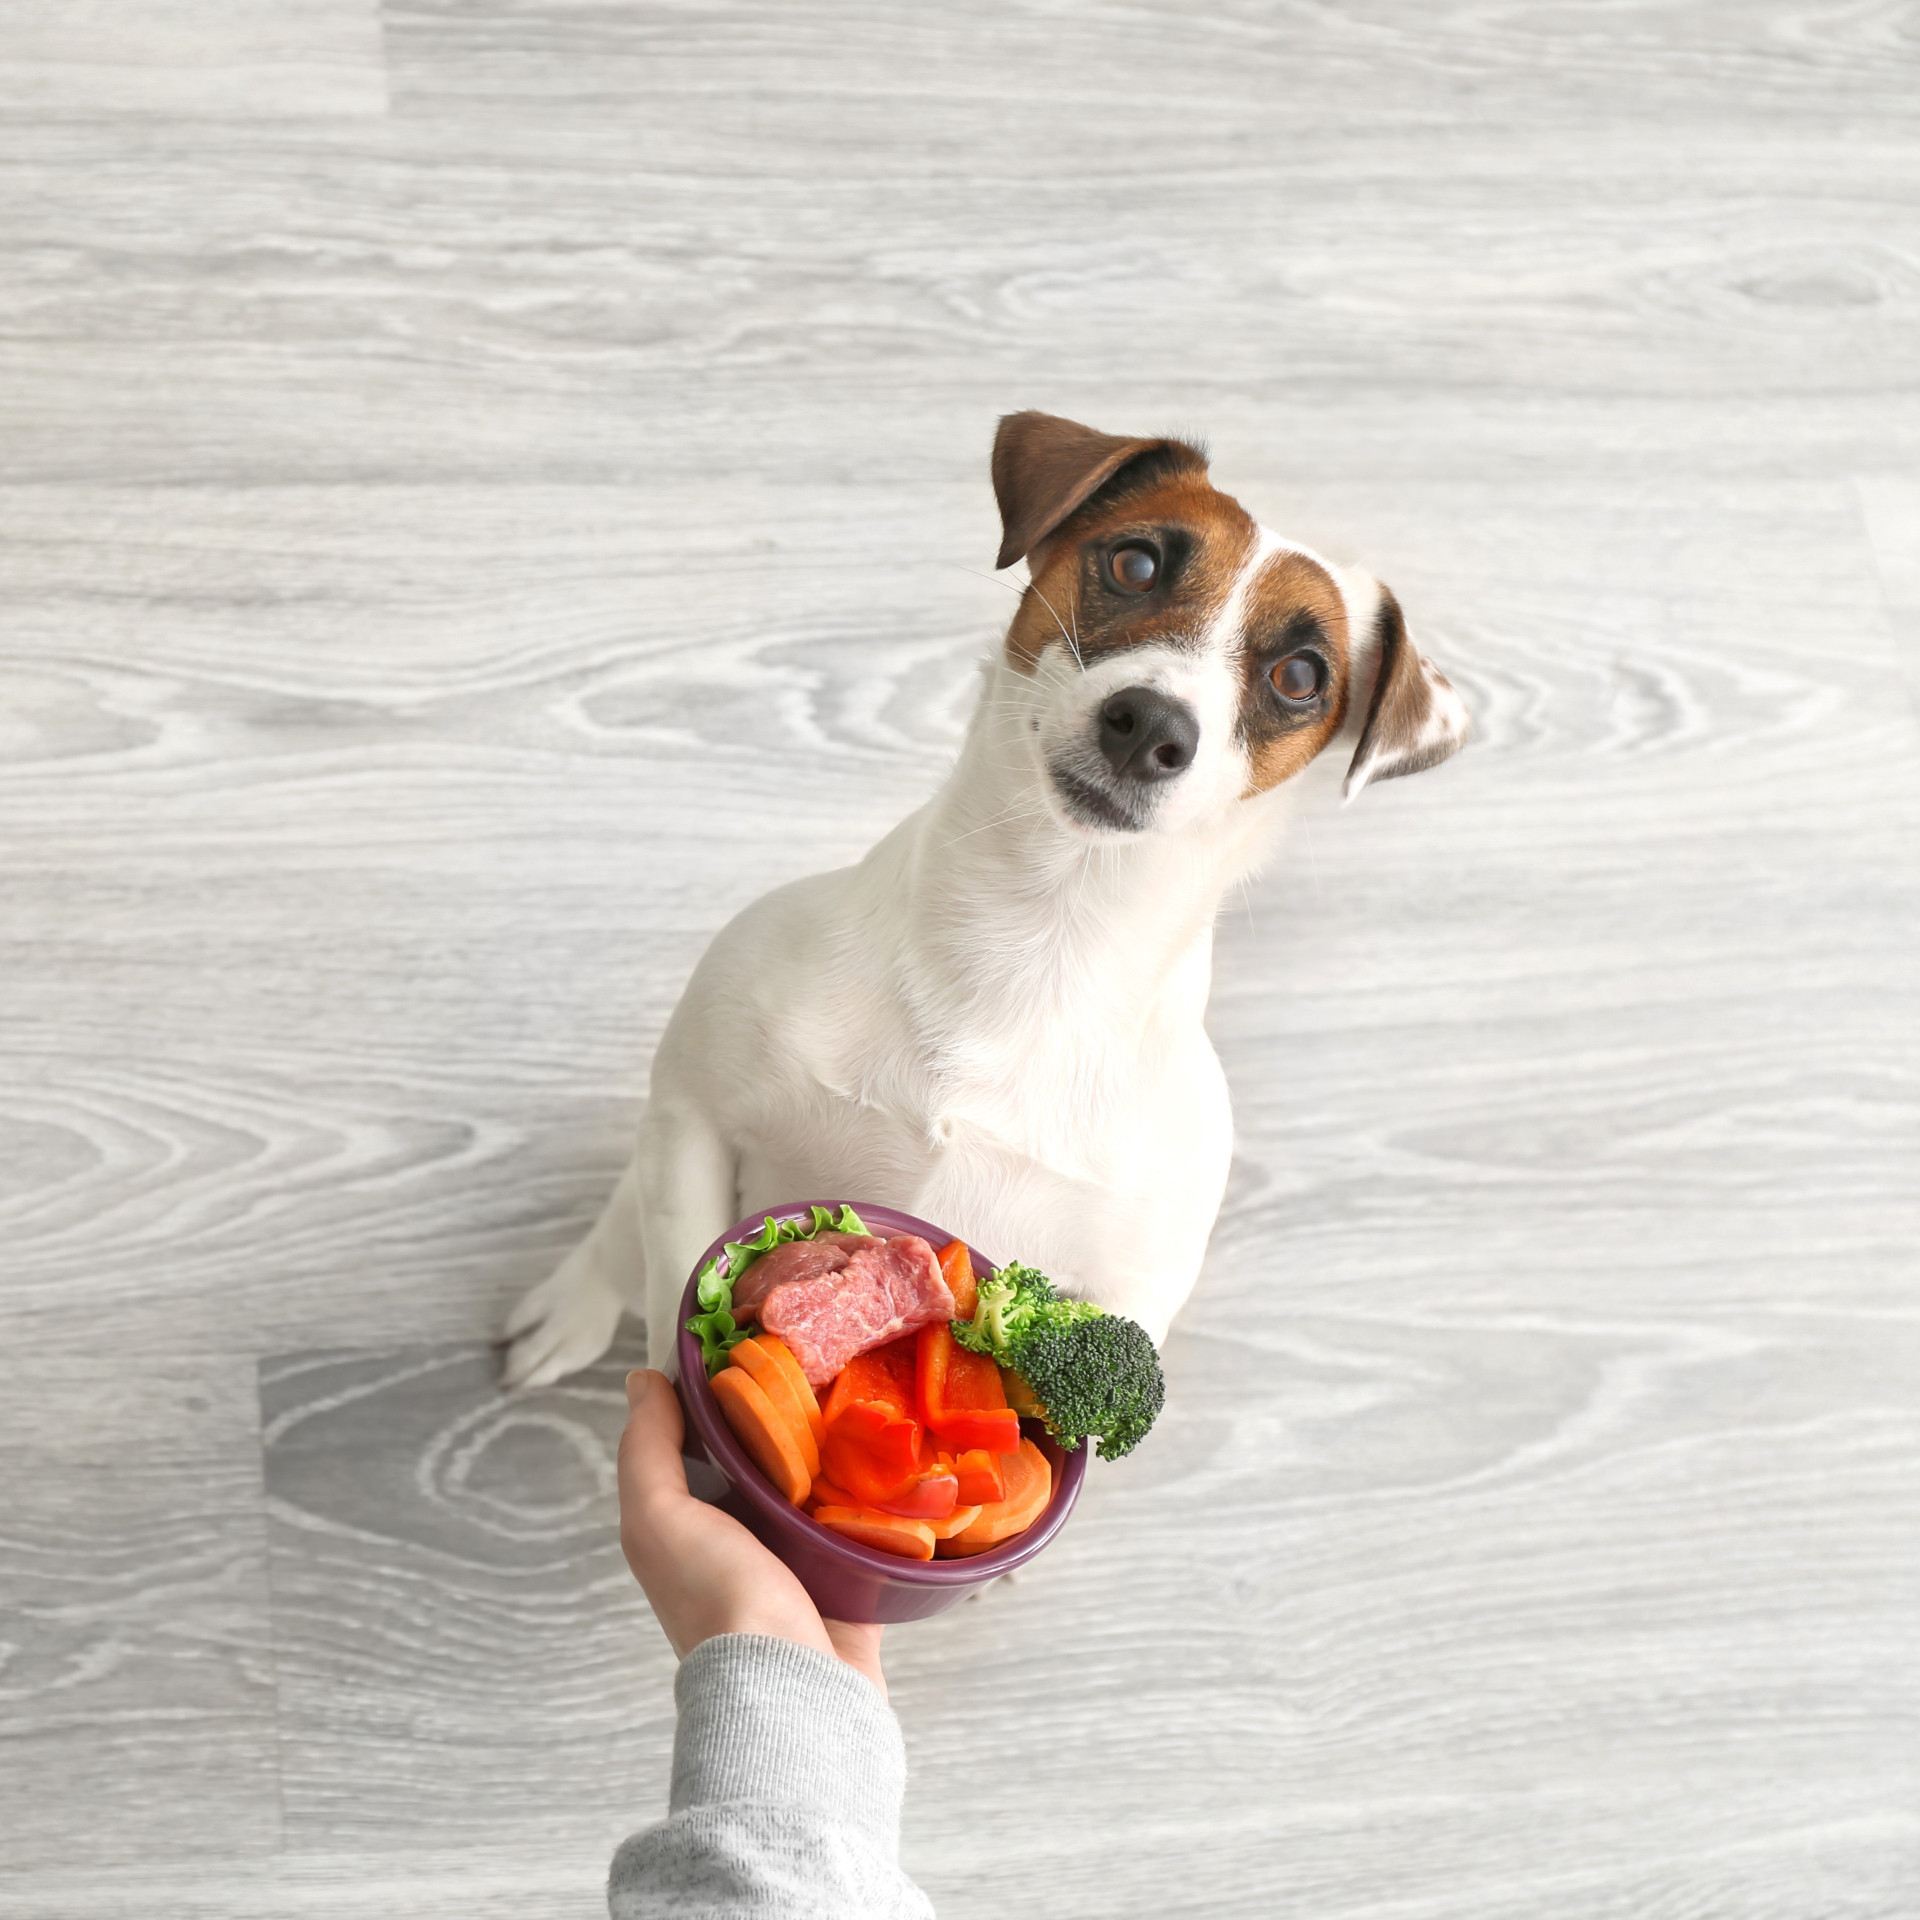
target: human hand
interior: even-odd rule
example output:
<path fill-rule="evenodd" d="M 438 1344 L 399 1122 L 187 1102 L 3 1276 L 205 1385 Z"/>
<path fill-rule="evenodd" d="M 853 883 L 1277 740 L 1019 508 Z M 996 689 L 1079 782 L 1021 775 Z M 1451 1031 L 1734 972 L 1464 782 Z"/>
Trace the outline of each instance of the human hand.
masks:
<path fill-rule="evenodd" d="M 882 1627 L 824 1620 L 796 1576 L 739 1521 L 689 1494 L 681 1452 L 683 1419 L 676 1391 L 663 1374 L 638 1369 L 626 1376 L 629 1418 L 617 1451 L 622 1551 L 676 1653 L 683 1658 L 704 1640 L 725 1633 L 752 1633 L 781 1638 L 834 1655 L 867 1677 L 886 1696 L 880 1657 Z"/>

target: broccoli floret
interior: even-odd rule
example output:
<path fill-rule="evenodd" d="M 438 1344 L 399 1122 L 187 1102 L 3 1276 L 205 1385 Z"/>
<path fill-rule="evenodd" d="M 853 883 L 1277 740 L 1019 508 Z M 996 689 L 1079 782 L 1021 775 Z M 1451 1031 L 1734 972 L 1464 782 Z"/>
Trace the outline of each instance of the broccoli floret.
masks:
<path fill-rule="evenodd" d="M 973 1350 L 995 1357 L 1003 1365 L 1012 1364 L 1004 1357 L 1042 1317 L 1101 1311 L 1087 1303 L 1061 1301 L 1050 1279 L 1035 1269 L 1012 1263 L 980 1283 L 977 1308 L 972 1322 L 954 1324 L 955 1337 Z"/>
<path fill-rule="evenodd" d="M 974 1319 L 952 1324 L 955 1340 L 1019 1374 L 1031 1389 L 1051 1431 L 1065 1449 L 1074 1450 L 1087 1438 L 1097 1439 L 1100 1458 L 1118 1458 L 1131 1450 L 1146 1434 L 1164 1403 L 1164 1379 L 1153 1343 L 1139 1324 L 1087 1302 L 1060 1299 L 1050 1280 L 1031 1268 L 1011 1264 L 981 1282 Z"/>
<path fill-rule="evenodd" d="M 1043 1407 L 1049 1430 L 1070 1450 L 1086 1438 L 1096 1438 L 1100 1458 L 1117 1458 L 1132 1450 L 1150 1429 L 1164 1402 L 1164 1380 L 1156 1352 L 1143 1327 L 1126 1317 L 1098 1313 L 1063 1323 L 1048 1319 L 1035 1326 L 1019 1349 L 1019 1369 Z"/>

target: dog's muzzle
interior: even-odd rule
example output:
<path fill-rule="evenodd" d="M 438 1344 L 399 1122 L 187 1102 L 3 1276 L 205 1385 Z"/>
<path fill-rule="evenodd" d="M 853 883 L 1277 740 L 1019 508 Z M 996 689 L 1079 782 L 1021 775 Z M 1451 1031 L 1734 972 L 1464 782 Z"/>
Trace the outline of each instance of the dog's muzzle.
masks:
<path fill-rule="evenodd" d="M 1120 689 L 1103 702 L 1093 720 L 1098 754 L 1050 762 L 1049 772 L 1067 810 L 1084 825 L 1122 832 L 1141 832 L 1152 816 L 1158 788 L 1185 772 L 1196 756 L 1200 739 L 1199 719 L 1188 702 L 1143 685 Z"/>
<path fill-rule="evenodd" d="M 1098 713 L 1098 737 L 1101 752 L 1119 783 L 1156 784 L 1178 776 L 1193 763 L 1201 737 L 1198 717 L 1186 701 L 1143 685 L 1121 689 L 1104 702 Z"/>

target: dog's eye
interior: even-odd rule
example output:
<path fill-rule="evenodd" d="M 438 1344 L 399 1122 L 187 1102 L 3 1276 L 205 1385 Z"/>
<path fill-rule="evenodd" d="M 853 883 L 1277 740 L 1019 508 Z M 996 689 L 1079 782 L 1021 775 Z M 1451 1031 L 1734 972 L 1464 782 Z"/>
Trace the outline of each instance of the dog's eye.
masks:
<path fill-rule="evenodd" d="M 1144 592 L 1154 585 L 1160 570 L 1159 556 L 1152 548 L 1144 545 L 1129 545 L 1117 549 L 1111 557 L 1110 568 L 1116 584 L 1129 591 Z"/>
<path fill-rule="evenodd" d="M 1270 676 L 1275 689 L 1283 699 L 1296 703 L 1311 700 L 1321 691 L 1322 664 L 1313 654 L 1301 652 L 1289 656 L 1274 667 Z"/>

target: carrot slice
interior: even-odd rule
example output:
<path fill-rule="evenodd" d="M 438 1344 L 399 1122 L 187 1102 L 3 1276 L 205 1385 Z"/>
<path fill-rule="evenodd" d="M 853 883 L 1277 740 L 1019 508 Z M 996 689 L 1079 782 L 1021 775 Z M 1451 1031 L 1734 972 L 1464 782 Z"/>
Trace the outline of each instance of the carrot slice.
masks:
<path fill-rule="evenodd" d="M 731 1351 L 730 1364 L 748 1373 L 761 1388 L 776 1411 L 787 1424 L 810 1478 L 820 1471 L 819 1447 L 812 1427 L 785 1373 L 757 1339 L 739 1342 Z"/>
<path fill-rule="evenodd" d="M 1000 1502 L 985 1505 L 969 1528 L 939 1542 L 939 1552 L 948 1558 L 983 1552 L 1026 1530 L 1043 1513 L 1052 1493 L 1052 1475 L 1048 1461 L 1031 1439 L 1023 1439 L 1016 1454 L 1001 1456 L 1008 1496 Z"/>
<path fill-rule="evenodd" d="M 844 1507 L 821 1507 L 813 1516 L 819 1523 L 860 1544 L 915 1560 L 931 1560 L 935 1549 L 935 1537 L 930 1527 L 924 1522 L 889 1515 L 871 1509 Z"/>
<path fill-rule="evenodd" d="M 815 1477 L 808 1496 L 808 1503 L 811 1509 L 823 1506 L 838 1506 L 858 1508 L 862 1504 L 844 1489 L 822 1477 Z"/>
<path fill-rule="evenodd" d="M 965 1530 L 978 1516 L 981 1510 L 979 1506 L 960 1506 L 944 1519 L 925 1522 L 937 1542 L 954 1536 Z"/>
<path fill-rule="evenodd" d="M 729 1365 L 712 1377 L 709 1386 L 736 1436 L 769 1480 L 792 1503 L 799 1506 L 810 1490 L 811 1478 L 790 1423 L 746 1370 Z"/>
<path fill-rule="evenodd" d="M 971 1320 L 977 1308 L 977 1282 L 972 1269 L 969 1250 L 963 1241 L 954 1240 L 939 1250 L 938 1259 L 942 1274 L 955 1300 L 954 1319 Z"/>
<path fill-rule="evenodd" d="M 812 1387 L 798 1361 L 784 1341 L 777 1335 L 762 1333 L 749 1343 L 764 1351 L 787 1379 L 805 1415 L 816 1444 L 823 1430 L 822 1410 Z"/>

